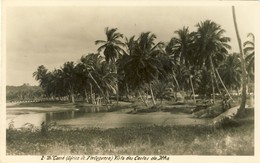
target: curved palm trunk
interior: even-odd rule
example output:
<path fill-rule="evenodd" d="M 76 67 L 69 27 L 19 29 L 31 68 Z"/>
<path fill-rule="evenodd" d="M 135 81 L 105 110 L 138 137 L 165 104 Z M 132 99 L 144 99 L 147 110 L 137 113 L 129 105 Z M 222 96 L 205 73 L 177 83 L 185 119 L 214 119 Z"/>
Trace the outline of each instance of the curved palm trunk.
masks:
<path fill-rule="evenodd" d="M 109 101 L 108 99 L 99 85 L 92 75 L 93 74 L 89 73 L 90 78 L 92 79 L 100 91 L 105 100 L 108 105 Z"/>
<path fill-rule="evenodd" d="M 212 59 L 212 57 L 210 57 L 211 68 L 213 73 L 213 75 L 217 88 L 218 92 L 221 93 L 217 80 L 216 74 L 215 73 L 215 69 Z"/>
<path fill-rule="evenodd" d="M 93 98 L 92 84 L 90 83 L 89 82 L 90 88 L 90 103 L 93 104 L 94 103 Z"/>
<path fill-rule="evenodd" d="M 178 92 L 179 91 L 181 90 L 178 82 L 175 76 L 173 75 L 172 74 L 174 81 L 175 81 L 178 88 Z"/>
<path fill-rule="evenodd" d="M 210 59 L 211 73 L 211 79 L 213 94 L 213 103 L 215 103 L 215 93 L 214 80 L 213 78 L 215 78 L 214 75 L 214 68 L 212 58 L 210 55 Z"/>
<path fill-rule="evenodd" d="M 243 114 L 245 110 L 246 100 L 246 85 L 247 87 L 246 78 L 246 68 L 245 64 L 244 53 L 242 47 L 241 40 L 240 38 L 238 29 L 236 19 L 235 11 L 235 7 L 233 5 L 232 7 L 233 19 L 236 33 L 239 47 L 240 53 L 241 62 L 242 74 L 242 93 L 240 106 L 238 111 L 238 115 L 239 115 Z"/>
<path fill-rule="evenodd" d="M 191 75 L 189 75 L 189 77 L 190 81 L 193 94 L 193 98 L 195 104 L 196 103 L 195 94 L 192 80 Z"/>
<path fill-rule="evenodd" d="M 146 103 L 146 99 L 145 101 L 141 94 L 139 89 L 138 88 L 138 93 L 141 99 L 146 106 L 148 106 L 147 101 Z"/>
<path fill-rule="evenodd" d="M 213 101 L 213 105 L 215 102 L 215 90 L 213 78 L 213 73 L 211 71 L 211 77 L 212 89 Z"/>
<path fill-rule="evenodd" d="M 156 103 L 153 92 L 152 87 L 150 82 L 149 85 L 152 101 L 154 106 L 155 104 L 156 106 Z"/>
<path fill-rule="evenodd" d="M 88 100 L 88 96 L 86 88 L 84 90 L 84 97 L 83 101 L 88 102 L 86 103 L 90 102 Z"/>
<path fill-rule="evenodd" d="M 118 106 L 119 98 L 119 89 L 118 80 L 117 67 L 115 62 L 113 59 L 112 64 L 114 64 L 115 68 L 114 66 L 115 70 L 116 76 L 116 92 L 117 104 Z"/>

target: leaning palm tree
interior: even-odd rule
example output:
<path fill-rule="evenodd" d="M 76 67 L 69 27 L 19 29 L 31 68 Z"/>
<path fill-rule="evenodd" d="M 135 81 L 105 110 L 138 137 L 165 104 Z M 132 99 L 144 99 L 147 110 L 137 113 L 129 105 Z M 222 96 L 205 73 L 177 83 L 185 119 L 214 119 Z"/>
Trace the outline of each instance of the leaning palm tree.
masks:
<path fill-rule="evenodd" d="M 206 21 L 201 22 L 196 25 L 198 28 L 195 37 L 195 41 L 197 56 L 197 63 L 210 69 L 211 69 L 211 78 L 212 88 L 213 98 L 213 102 L 215 102 L 215 97 L 214 78 L 216 82 L 216 80 L 214 64 L 217 65 L 216 63 L 218 63 L 222 61 L 228 53 L 228 49 L 232 48 L 228 44 L 231 38 L 223 36 L 225 32 L 225 30 L 221 28 L 221 26 L 210 20 L 206 20 Z"/>
<path fill-rule="evenodd" d="M 91 102 L 93 100 L 92 95 L 92 85 L 95 85 L 97 89 L 98 89 L 105 100 L 106 103 L 109 103 L 109 99 L 108 98 L 105 94 L 104 89 L 103 91 L 101 84 L 99 83 L 106 82 L 102 80 L 97 78 L 104 77 L 105 75 L 101 76 L 103 75 L 98 74 L 99 72 L 98 68 L 100 67 L 102 61 L 102 57 L 97 54 L 92 54 L 94 53 L 83 56 L 82 56 L 79 63 L 83 70 L 82 71 L 90 86 L 91 93 L 90 91 Z"/>
<path fill-rule="evenodd" d="M 235 7 L 233 6 L 232 5 L 232 9 L 234 25 L 237 37 L 240 53 L 241 66 L 242 74 L 242 93 L 240 106 L 238 112 L 237 116 L 238 115 L 242 115 L 243 114 L 245 110 L 246 100 L 246 90 L 247 84 L 246 80 L 247 76 L 246 71 L 246 65 L 244 56 L 244 52 L 242 48 L 242 45 L 238 29 L 236 19 L 235 11 Z"/>
<path fill-rule="evenodd" d="M 225 121 L 226 120 L 234 119 L 235 117 L 243 115 L 244 111 L 245 113 L 246 97 L 247 97 L 246 90 L 247 83 L 246 82 L 247 75 L 246 72 L 246 64 L 244 56 L 244 52 L 242 48 L 242 45 L 239 33 L 236 19 L 235 8 L 236 7 L 232 6 L 232 12 L 234 24 L 235 29 L 239 47 L 240 54 L 240 58 L 241 64 L 240 63 L 241 68 L 242 88 L 242 93 L 240 106 L 234 107 L 221 114 L 217 117 L 213 119 L 213 124 L 214 126 L 218 125 L 222 125 Z"/>

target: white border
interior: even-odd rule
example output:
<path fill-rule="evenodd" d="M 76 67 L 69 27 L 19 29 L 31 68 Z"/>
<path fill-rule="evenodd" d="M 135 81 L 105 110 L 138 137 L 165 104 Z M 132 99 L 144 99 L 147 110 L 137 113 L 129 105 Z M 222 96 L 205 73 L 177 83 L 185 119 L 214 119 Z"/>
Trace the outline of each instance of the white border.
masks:
<path fill-rule="evenodd" d="M 230 6 L 230 13 L 231 11 L 231 6 L 248 6 L 249 10 L 254 10 L 256 15 L 260 16 L 260 2 L 246 1 L 169 1 L 149 1 L 145 0 L 139 1 L 114 1 L 110 0 L 106 1 L 95 1 L 89 0 L 85 1 L 81 0 L 74 0 L 76 1 L 69 0 L 47 1 L 39 0 L 31 1 L 21 0 L 19 1 L 3 1 L 2 3 L 1 20 L 2 24 L 1 35 L 2 42 L 1 47 L 1 59 L 0 57 L 1 65 L 1 81 L 0 85 L 1 89 L 1 105 L 0 116 L 1 121 L 0 130 L 1 128 L 0 135 L 1 140 L 0 147 L 0 162 L 6 163 L 19 162 L 43 162 L 40 160 L 41 156 L 6 156 L 5 128 L 6 120 L 5 87 L 6 79 L 5 81 L 6 71 L 6 54 L 5 50 L 6 48 L 5 37 L 6 32 L 5 25 L 5 8 L 12 6 L 76 6 L 213 6 Z M 259 70 L 258 60 L 259 58 L 258 52 L 260 51 L 259 36 L 260 24 L 259 18 L 256 17 L 255 24 L 256 47 L 256 65 L 255 72 L 256 76 L 255 83 L 255 145 L 255 156 L 170 156 L 170 163 L 171 162 L 192 162 L 209 163 L 207 162 L 216 163 L 222 162 L 235 163 L 260 163 L 259 136 L 260 127 L 259 122 L 259 113 L 258 109 L 259 103 L 259 94 L 260 86 L 257 85 L 259 78 L 258 74 Z M 150 161 L 135 161 L 138 162 L 152 162 Z M 97 162 L 95 161 L 87 161 L 90 162 Z M 128 160 L 123 162 L 129 162 Z M 169 161 L 162 161 L 165 162 L 169 162 Z"/>

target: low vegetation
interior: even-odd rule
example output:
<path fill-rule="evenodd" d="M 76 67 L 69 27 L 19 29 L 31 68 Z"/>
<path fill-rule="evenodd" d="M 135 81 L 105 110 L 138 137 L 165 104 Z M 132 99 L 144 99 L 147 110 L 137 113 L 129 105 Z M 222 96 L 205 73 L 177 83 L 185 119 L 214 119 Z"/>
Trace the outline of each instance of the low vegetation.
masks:
<path fill-rule="evenodd" d="M 236 126 L 230 125 L 226 125 L 220 129 L 216 130 L 208 126 L 164 126 L 138 127 L 118 128 L 102 130 L 97 128 L 79 129 L 49 129 L 48 131 L 34 130 L 32 128 L 19 130 L 13 129 L 7 129 L 7 155 L 21 155 L 68 154 L 78 155 L 79 154 L 99 154 L 104 155 L 109 154 L 121 154 L 134 155 L 139 154 L 149 155 L 153 154 L 176 155 L 254 155 L 254 129 L 253 120 L 245 119 L 239 122 Z"/>

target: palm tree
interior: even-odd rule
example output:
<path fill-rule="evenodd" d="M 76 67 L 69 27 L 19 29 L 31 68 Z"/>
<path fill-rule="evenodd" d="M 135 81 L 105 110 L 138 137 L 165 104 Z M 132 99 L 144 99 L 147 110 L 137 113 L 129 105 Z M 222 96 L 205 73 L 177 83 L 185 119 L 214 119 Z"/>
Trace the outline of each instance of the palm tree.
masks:
<path fill-rule="evenodd" d="M 145 32 L 147 33 L 141 33 L 140 37 L 137 40 L 133 41 L 133 39 L 130 47 L 128 43 L 128 51 L 131 52 L 129 55 L 125 55 L 124 59 L 124 63 L 121 69 L 123 69 L 125 74 L 125 80 L 132 89 L 137 90 L 141 98 L 145 104 L 146 105 L 147 105 L 146 101 L 144 99 L 141 94 L 140 89 L 145 86 L 143 85 L 148 85 L 152 99 L 152 101 L 154 105 L 156 104 L 153 93 L 152 88 L 152 81 L 158 79 L 159 75 L 163 73 L 162 65 L 158 59 L 157 57 L 161 52 L 160 45 L 162 45 L 161 41 L 155 45 L 154 41 L 156 38 L 156 36 L 149 32 Z"/>
<path fill-rule="evenodd" d="M 176 31 L 175 32 L 177 35 L 177 37 L 173 38 L 174 43 L 172 49 L 173 47 L 173 53 L 175 57 L 175 58 L 179 58 L 181 64 L 185 66 L 188 73 L 188 77 L 190 85 L 192 90 L 194 103 L 196 102 L 195 97 L 194 87 L 193 85 L 192 78 L 195 74 L 192 75 L 191 73 L 191 69 L 193 69 L 192 64 L 194 60 L 194 54 L 193 50 L 194 42 L 194 32 L 190 33 L 188 27 L 183 27 L 183 28 Z M 193 72 L 195 72 L 194 70 Z"/>
<path fill-rule="evenodd" d="M 33 73 L 33 78 L 34 76 L 36 80 L 39 81 L 39 84 L 42 89 L 43 87 L 44 92 L 47 97 L 50 97 L 52 93 L 52 90 L 50 86 L 51 80 L 51 73 L 47 70 L 49 69 L 44 68 L 46 67 L 42 65 L 40 66 L 36 69 L 38 70 Z"/>
<path fill-rule="evenodd" d="M 230 38 L 228 37 L 224 37 L 223 35 L 225 32 L 225 30 L 221 28 L 221 26 L 212 21 L 208 20 L 206 20 L 206 21 L 198 23 L 196 26 L 198 27 L 195 37 L 195 45 L 197 54 L 197 63 L 203 66 L 205 66 L 211 69 L 211 78 L 212 88 L 213 98 L 213 102 L 215 102 L 215 97 L 214 78 L 216 82 L 216 80 L 214 64 L 216 65 L 223 60 L 228 53 L 228 49 L 232 48 L 227 44 L 230 40 Z"/>
<path fill-rule="evenodd" d="M 246 85 L 247 87 L 246 78 L 247 77 L 246 70 L 246 65 L 244 56 L 244 52 L 242 48 L 242 45 L 237 25 L 235 12 L 235 8 L 236 7 L 232 6 L 232 10 L 233 16 L 234 25 L 237 37 L 240 53 L 241 66 L 242 74 L 242 93 L 240 106 L 238 110 L 238 114 L 236 115 L 240 115 L 243 114 L 245 110 L 246 100 Z"/>
<path fill-rule="evenodd" d="M 66 91 L 67 89 L 67 93 L 69 94 L 71 102 L 74 103 L 75 103 L 75 88 L 76 82 L 75 78 L 76 80 L 75 73 L 75 66 L 74 62 L 67 62 L 63 64 L 63 67 L 61 67 L 63 82 L 65 83 L 63 83 L 64 85 L 63 86 Z"/>
<path fill-rule="evenodd" d="M 113 28 L 109 29 L 108 26 L 106 29 L 105 27 L 106 40 L 99 40 L 95 41 L 95 44 L 103 44 L 98 48 L 98 52 L 100 52 L 104 49 L 103 53 L 105 57 L 105 59 L 109 64 L 110 60 L 114 66 L 116 67 L 116 62 L 117 59 L 124 54 L 125 54 L 125 52 L 123 48 L 126 45 L 121 41 L 118 39 L 123 38 L 123 34 L 119 34 L 121 33 L 117 32 L 117 28 Z M 117 104 L 119 99 L 118 80 L 117 82 L 117 87 L 116 85 L 117 91 Z M 117 75 L 117 68 L 116 68 L 115 68 L 115 72 Z"/>
<path fill-rule="evenodd" d="M 106 81 L 98 78 L 100 78 L 100 77 L 104 78 L 106 76 L 104 75 L 97 74 L 99 73 L 98 67 L 100 67 L 102 61 L 102 57 L 98 54 L 94 54 L 92 53 L 81 57 L 80 62 L 79 64 L 82 66 L 83 70 L 82 70 L 84 74 L 85 78 L 87 78 L 87 81 L 89 81 L 90 87 L 91 92 L 90 93 L 91 101 L 93 101 L 92 96 L 92 85 L 95 85 L 96 87 L 100 92 L 104 99 L 105 99 L 106 103 L 109 103 L 109 99 L 108 98 L 105 94 L 102 88 L 101 88 L 102 86 L 98 83 L 102 83 Z M 90 82 L 91 81 L 93 82 Z"/>
<path fill-rule="evenodd" d="M 60 99 L 61 97 L 66 95 L 66 91 L 65 90 L 67 89 L 64 89 L 64 82 L 63 73 L 61 69 L 55 69 L 55 70 L 51 72 L 51 76 L 50 87 L 52 91 L 54 97 L 58 97 Z"/>
<path fill-rule="evenodd" d="M 40 66 L 36 69 L 38 70 L 33 73 L 33 77 L 35 77 L 35 81 L 36 80 L 40 82 L 40 86 L 43 87 L 45 87 L 43 86 L 47 83 L 45 82 L 47 77 L 48 71 L 45 67 L 46 66 L 42 65 Z"/>
<path fill-rule="evenodd" d="M 103 44 L 98 48 L 98 52 L 100 52 L 103 50 L 104 50 L 103 55 L 104 53 L 105 59 L 107 62 L 111 61 L 114 63 L 121 55 L 125 53 L 122 47 L 123 47 L 126 45 L 121 41 L 118 39 L 123 38 L 123 34 L 121 34 L 117 32 L 117 28 L 113 28 L 109 29 L 108 26 L 106 29 L 105 27 L 106 40 L 99 40 L 95 41 L 95 44 Z"/>

